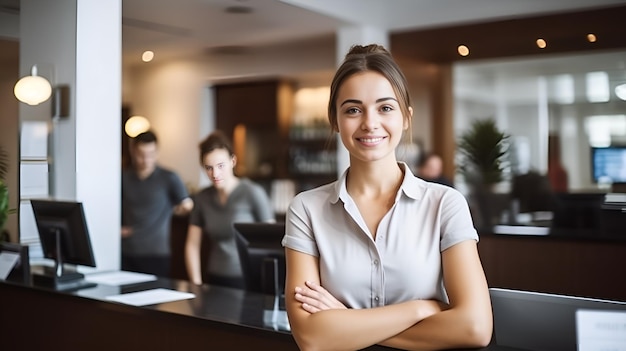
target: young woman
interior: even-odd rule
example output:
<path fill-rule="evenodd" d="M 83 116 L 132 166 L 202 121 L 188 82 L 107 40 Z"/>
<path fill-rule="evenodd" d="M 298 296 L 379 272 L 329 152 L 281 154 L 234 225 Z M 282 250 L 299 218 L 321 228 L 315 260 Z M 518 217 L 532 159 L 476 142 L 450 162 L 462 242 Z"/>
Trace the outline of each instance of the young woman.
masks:
<path fill-rule="evenodd" d="M 247 179 L 235 177 L 234 170 L 236 159 L 230 141 L 222 132 L 216 131 L 208 136 L 200 145 L 200 158 L 201 164 L 212 183 L 209 187 L 196 194 L 194 198 L 195 206 L 190 215 L 185 252 L 186 265 L 189 278 L 193 283 L 198 284 L 206 283 L 239 288 L 245 288 L 234 234 L 233 223 L 240 222 L 273 222 L 274 218 L 271 203 L 264 189 L 259 185 Z M 203 231 L 211 242 L 207 270 L 207 275 L 203 280 L 200 255 Z"/>
<path fill-rule="evenodd" d="M 406 79 L 390 55 L 381 45 L 353 46 L 332 80 L 328 111 L 331 126 L 340 136 L 350 155 L 350 167 L 338 181 L 297 195 L 291 203 L 286 219 L 286 234 L 283 240 L 287 257 L 286 306 L 294 338 L 302 350 L 355 350 L 378 344 L 402 349 L 427 350 L 486 346 L 492 336 L 492 317 L 488 288 L 477 250 L 477 237 L 465 198 L 453 188 L 423 181 L 413 175 L 407 165 L 396 160 L 395 151 L 405 131 L 410 130 L 412 113 Z"/>

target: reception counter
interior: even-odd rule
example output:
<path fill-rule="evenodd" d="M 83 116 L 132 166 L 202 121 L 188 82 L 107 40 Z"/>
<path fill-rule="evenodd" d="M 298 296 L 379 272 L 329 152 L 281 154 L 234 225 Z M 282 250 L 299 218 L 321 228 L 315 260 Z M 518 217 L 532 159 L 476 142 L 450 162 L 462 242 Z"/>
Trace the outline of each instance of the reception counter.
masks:
<path fill-rule="evenodd" d="M 281 321 L 281 312 L 274 309 L 274 297 L 234 289 L 206 286 L 196 286 L 184 281 L 159 279 L 155 281 L 121 287 L 99 284 L 95 287 L 71 292 L 59 292 L 43 288 L 33 287 L 0 281 L 0 324 L 2 328 L 2 349 L 13 350 L 33 350 L 56 349 L 81 350 L 192 350 L 198 349 L 225 350 L 267 349 L 276 350 L 298 350 L 288 330 Z M 196 298 L 140 307 L 107 301 L 107 296 L 146 290 L 161 288 L 193 293 Z"/>
<path fill-rule="evenodd" d="M 218 350 L 299 350 L 292 337 L 282 301 L 269 295 L 248 292 L 243 290 L 204 285 L 198 286 L 182 281 L 161 278 L 153 281 L 122 286 L 123 287 L 101 284 L 76 291 L 62 292 L 50 289 L 0 280 L 0 322 L 2 339 L 1 344 L 3 350 L 119 350 L 193 350 L 197 349 Z M 194 294 L 192 298 L 143 306 L 136 306 L 111 301 L 106 297 L 159 289 Z M 563 330 L 563 325 L 568 325 L 567 345 L 575 344 L 574 316 L 572 311 L 567 315 L 560 315 L 563 320 L 544 326 L 549 330 L 554 329 Z M 499 299 L 500 317 L 495 319 L 494 331 L 499 328 L 507 328 L 510 319 L 509 312 L 502 312 L 503 302 L 515 312 L 521 295 L 517 294 L 516 298 L 508 300 Z M 491 345 L 479 350 L 522 350 L 509 347 Z M 393 349 L 376 345 L 365 350 L 391 350 Z M 560 300 L 553 305 L 558 309 L 565 304 Z M 528 337 L 533 338 L 536 332 L 532 332 Z M 602 307 L 611 309 L 614 304 Z M 538 334 L 547 334 L 544 329 Z M 528 305 L 536 309 L 539 305 Z M 525 318 L 514 318 L 521 321 Z"/>
<path fill-rule="evenodd" d="M 596 230 L 582 229 L 557 229 L 541 227 L 515 226 L 497 226 L 493 228 L 478 229 L 480 239 L 478 246 L 481 260 L 490 287 L 497 287 L 612 300 L 626 301 L 626 281 L 623 277 L 623 269 L 626 265 L 626 229 L 601 232 Z"/>
<path fill-rule="evenodd" d="M 155 281 L 121 287 L 99 284 L 95 287 L 69 292 L 62 292 L 8 282 L 0 281 L 0 322 L 2 339 L 1 350 L 54 350 L 58 349 L 77 350 L 205 350 L 298 350 L 285 319 L 285 312 L 272 296 L 247 292 L 243 290 L 204 285 L 196 286 L 185 281 L 159 279 Z M 107 296 L 147 290 L 161 288 L 193 293 L 195 298 L 140 307 L 108 301 Z M 393 350 L 383 346 L 373 346 L 365 350 Z"/>
<path fill-rule="evenodd" d="M 10 282 L 0 281 L 0 321 L 3 350 L 42 350 L 46 349 L 91 350 L 193 350 L 199 349 L 216 350 L 298 350 L 285 319 L 286 315 L 281 302 L 277 303 L 273 296 L 247 292 L 243 290 L 204 285 L 197 286 L 184 281 L 165 279 L 119 287 L 100 284 L 94 287 L 71 292 L 62 292 Z M 106 296 L 156 289 L 162 288 L 195 294 L 194 298 L 140 307 L 109 301 Z M 383 346 L 373 346 L 365 350 L 394 350 Z M 492 346 L 481 350 L 496 349 Z"/>

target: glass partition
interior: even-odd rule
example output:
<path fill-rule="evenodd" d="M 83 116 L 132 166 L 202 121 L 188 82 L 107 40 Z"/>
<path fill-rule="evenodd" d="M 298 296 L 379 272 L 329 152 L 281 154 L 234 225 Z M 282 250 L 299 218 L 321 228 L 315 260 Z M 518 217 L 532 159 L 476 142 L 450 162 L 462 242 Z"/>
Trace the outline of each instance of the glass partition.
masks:
<path fill-rule="evenodd" d="M 509 170 L 509 181 L 499 184 L 496 192 L 509 192 L 511 178 L 517 174 L 532 170 L 544 175 L 551 173 L 555 164 L 562 166 L 564 176 L 558 180 L 550 175 L 553 188 L 561 192 L 603 192 L 612 191 L 612 178 L 594 177 L 592 170 L 592 149 L 600 147 L 613 147 L 626 146 L 626 101 L 623 92 L 626 88 L 626 50 L 609 52 L 560 55 L 465 62 L 456 63 L 453 68 L 455 134 L 457 138 L 475 119 L 494 118 L 500 129 L 510 135 L 512 166 Z M 455 183 L 463 185 L 463 179 L 457 179 Z"/>

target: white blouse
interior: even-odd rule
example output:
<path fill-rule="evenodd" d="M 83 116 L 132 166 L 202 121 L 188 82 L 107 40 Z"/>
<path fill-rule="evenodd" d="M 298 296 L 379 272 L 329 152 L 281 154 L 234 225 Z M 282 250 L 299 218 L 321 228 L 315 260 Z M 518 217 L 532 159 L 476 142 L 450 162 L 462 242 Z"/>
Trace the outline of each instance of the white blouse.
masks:
<path fill-rule="evenodd" d="M 319 258 L 321 285 L 349 308 L 369 308 L 418 299 L 435 299 L 448 302 L 442 278 L 441 252 L 458 243 L 467 240 L 478 240 L 466 200 L 460 192 L 448 186 L 426 182 L 414 176 L 406 164 L 400 163 L 404 170 L 404 179 L 393 206 L 381 220 L 374 241 L 357 207 L 345 188 L 347 171 L 336 182 L 300 193 L 291 202 L 286 218 L 286 234 L 281 242 L 284 246 Z"/>

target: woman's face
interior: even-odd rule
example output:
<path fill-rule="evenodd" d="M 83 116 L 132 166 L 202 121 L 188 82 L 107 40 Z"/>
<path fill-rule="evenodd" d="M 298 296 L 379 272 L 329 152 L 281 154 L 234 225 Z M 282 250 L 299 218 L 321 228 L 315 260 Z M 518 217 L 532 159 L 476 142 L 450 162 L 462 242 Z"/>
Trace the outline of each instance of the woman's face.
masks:
<path fill-rule="evenodd" d="M 360 160 L 366 162 L 375 161 L 391 157 L 395 158 L 395 150 L 401 139 L 403 131 L 408 128 L 408 119 L 402 115 L 396 94 L 388 80 L 379 73 L 369 71 L 355 74 L 344 81 L 338 91 L 336 104 L 338 128 L 343 143 L 351 154 L 351 161 Z"/>
<path fill-rule="evenodd" d="M 203 166 L 208 177 L 216 188 L 222 188 L 234 178 L 234 172 L 233 170 L 236 163 L 236 159 L 235 156 L 231 156 L 226 149 L 216 149 L 204 155 L 203 160 Z"/>

